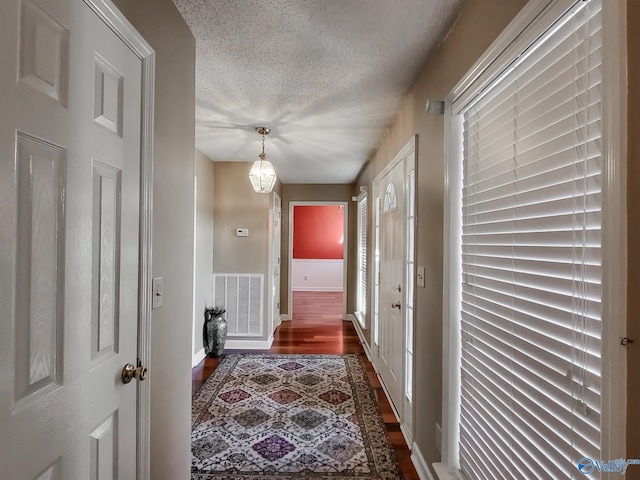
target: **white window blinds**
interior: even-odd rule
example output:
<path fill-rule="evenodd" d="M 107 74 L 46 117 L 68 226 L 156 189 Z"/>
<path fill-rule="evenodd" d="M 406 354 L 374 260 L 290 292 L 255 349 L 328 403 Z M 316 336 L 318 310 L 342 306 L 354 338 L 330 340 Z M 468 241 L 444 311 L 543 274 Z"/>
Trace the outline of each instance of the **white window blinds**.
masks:
<path fill-rule="evenodd" d="M 367 192 L 362 192 L 358 198 L 358 300 L 357 317 L 360 324 L 364 326 L 365 317 L 367 309 L 367 223 L 368 209 Z"/>
<path fill-rule="evenodd" d="M 462 204 L 462 252 L 460 458 L 461 471 L 470 479 L 561 479 L 584 478 L 575 465 L 583 456 L 600 460 L 601 394 L 601 200 L 602 174 L 601 109 L 602 46 L 600 0 L 579 1 L 464 110 L 464 154 Z M 588 477 L 599 478 L 597 470 Z"/>

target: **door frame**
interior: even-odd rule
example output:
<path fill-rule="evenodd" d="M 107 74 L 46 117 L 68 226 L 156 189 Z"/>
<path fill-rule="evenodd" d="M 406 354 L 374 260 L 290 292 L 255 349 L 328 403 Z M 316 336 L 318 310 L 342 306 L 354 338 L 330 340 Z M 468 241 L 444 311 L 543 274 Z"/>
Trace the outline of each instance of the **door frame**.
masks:
<path fill-rule="evenodd" d="M 280 250 L 281 248 L 282 224 L 282 201 L 281 196 L 274 192 L 271 196 L 269 215 L 269 234 L 268 247 L 269 251 L 268 262 L 267 289 L 267 310 L 268 314 L 267 319 L 269 336 L 269 342 L 272 338 L 276 329 L 281 323 L 282 313 L 279 314 L 278 318 L 274 318 L 273 289 L 275 285 L 274 278 L 274 248 L 277 242 L 275 225 L 276 215 L 276 199 L 280 200 L 280 216 L 279 221 L 280 239 Z M 280 254 L 280 267 L 282 264 L 282 259 Z M 281 279 L 281 270 L 279 276 Z M 281 307 L 277 310 L 280 312 Z M 271 318 L 270 323 L 268 319 Z"/>
<path fill-rule="evenodd" d="M 140 195 L 139 278 L 138 337 L 138 360 L 145 366 L 150 365 L 150 346 L 152 249 L 153 227 L 152 221 L 153 207 L 153 153 L 155 52 L 142 36 L 110 0 L 84 0 L 85 4 L 91 8 L 95 13 L 141 61 L 142 88 L 141 93 Z M 150 380 L 137 383 L 137 480 L 150 480 Z"/>
<path fill-rule="evenodd" d="M 293 317 L 292 304 L 292 274 L 293 252 L 293 238 L 294 206 L 344 206 L 343 227 L 344 242 L 343 245 L 343 307 L 342 316 L 343 320 L 348 320 L 347 307 L 347 295 L 348 291 L 347 278 L 348 252 L 348 217 L 349 203 L 345 201 L 289 201 L 288 237 L 288 284 L 287 288 L 288 294 L 288 319 L 292 321 Z"/>
<path fill-rule="evenodd" d="M 406 185 L 407 179 L 407 162 L 410 155 L 414 155 L 413 169 L 415 177 L 414 192 L 414 212 L 415 216 L 414 237 L 417 236 L 417 137 L 415 133 L 387 165 L 383 168 L 373 180 L 372 191 L 374 209 L 372 211 L 373 220 L 372 225 L 372 278 L 371 287 L 375 290 L 376 276 L 380 274 L 379 260 L 375 260 L 375 253 L 379 248 L 379 240 L 375 233 L 383 214 L 380 205 L 383 193 L 380 188 L 381 181 L 390 171 L 401 163 L 404 165 L 403 172 L 403 186 L 402 190 L 403 200 L 403 282 L 407 276 L 407 259 L 408 255 L 406 237 L 406 214 L 408 202 Z M 380 378 L 382 387 L 397 418 L 406 441 L 411 445 L 414 435 L 413 426 L 415 415 L 415 400 L 410 403 L 406 401 L 406 336 L 405 317 L 403 314 L 402 331 L 404 339 L 402 353 L 402 404 L 397 406 L 397 411 L 384 384 Z M 380 366 L 379 345 L 379 317 L 374 314 L 375 310 L 379 312 L 380 295 L 372 295 L 371 305 L 372 349 L 372 363 L 377 373 Z M 413 327 L 414 335 L 413 376 L 412 381 L 415 388 L 415 327 L 416 285 L 414 272 L 413 302 L 414 306 Z M 416 260 L 417 243 L 414 238 L 414 260 Z M 376 208 L 380 208 L 380 216 L 376 215 Z M 374 343 L 377 336 L 378 343 Z"/>

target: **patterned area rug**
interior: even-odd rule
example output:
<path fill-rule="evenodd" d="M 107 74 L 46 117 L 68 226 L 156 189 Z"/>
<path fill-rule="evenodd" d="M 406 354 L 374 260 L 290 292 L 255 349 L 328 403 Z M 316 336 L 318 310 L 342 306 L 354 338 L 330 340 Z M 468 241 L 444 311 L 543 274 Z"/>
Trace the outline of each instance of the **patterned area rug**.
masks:
<path fill-rule="evenodd" d="M 396 480 L 400 478 L 394 453 L 387 440 L 380 412 L 360 359 L 355 355 L 311 355 L 252 354 L 227 356 L 192 399 L 192 480 L 223 479 L 227 480 L 330 479 Z"/>

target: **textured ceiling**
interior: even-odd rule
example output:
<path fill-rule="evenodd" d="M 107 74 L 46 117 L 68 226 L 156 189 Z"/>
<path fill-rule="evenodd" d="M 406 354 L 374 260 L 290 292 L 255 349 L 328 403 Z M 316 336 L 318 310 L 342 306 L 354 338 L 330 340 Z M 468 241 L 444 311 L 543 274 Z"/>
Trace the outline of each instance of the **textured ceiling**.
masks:
<path fill-rule="evenodd" d="M 353 181 L 389 126 L 430 53 L 444 34 L 462 0 L 173 0 L 196 37 L 196 147 L 215 161 L 255 161 L 260 150 L 261 137 L 253 129 L 258 126 L 269 126 L 273 132 L 266 138 L 265 150 L 283 183 L 349 183 Z"/>

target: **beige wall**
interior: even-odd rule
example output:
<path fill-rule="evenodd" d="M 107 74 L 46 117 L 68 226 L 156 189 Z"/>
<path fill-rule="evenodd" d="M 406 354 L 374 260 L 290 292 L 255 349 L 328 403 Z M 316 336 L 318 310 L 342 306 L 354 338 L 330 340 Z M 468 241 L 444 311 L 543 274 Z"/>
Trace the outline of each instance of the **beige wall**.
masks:
<path fill-rule="evenodd" d="M 193 289 L 193 199 L 195 110 L 194 104 L 195 84 L 195 41 L 190 31 L 171 0 L 115 0 L 116 5 L 156 51 L 154 154 L 153 256 L 152 275 L 164 277 L 163 307 L 152 311 L 151 360 L 149 367 L 149 380 L 151 387 L 151 477 L 155 480 L 187 480 L 190 476 L 190 434 L 192 311 Z"/>
<path fill-rule="evenodd" d="M 627 458 L 640 458 L 640 295 L 640 227 L 640 148 L 638 133 L 640 129 L 640 118 L 637 113 L 640 109 L 640 1 L 630 0 L 627 2 L 628 66 L 628 186 L 627 194 L 628 224 L 628 310 L 627 314 L 628 330 L 627 335 L 636 341 L 628 348 L 627 439 Z M 640 466 L 631 466 L 627 472 L 627 480 L 640 480 Z"/>
<path fill-rule="evenodd" d="M 428 63 L 404 103 L 401 111 L 357 183 L 372 188 L 371 181 L 387 165 L 414 134 L 418 134 L 417 161 L 417 264 L 425 267 L 425 288 L 416 288 L 415 364 L 420 366 L 415 372 L 415 443 L 429 465 L 440 460 L 435 439 L 435 424 L 441 422 L 442 345 L 443 245 L 444 164 L 444 116 L 425 114 L 425 101 L 443 99 L 525 4 L 526 0 L 470 0 L 465 3 L 448 36 Z M 367 322 L 367 338 L 370 329 Z"/>
<path fill-rule="evenodd" d="M 214 163 L 200 151 L 196 150 L 195 155 L 195 174 L 197 178 L 197 192 L 195 220 L 196 224 L 195 285 L 194 297 L 195 301 L 193 329 L 193 352 L 194 356 L 203 349 L 202 334 L 202 328 L 204 320 L 203 311 L 205 306 L 211 306 L 213 302 L 212 282 L 213 262 L 214 176 Z M 197 356 L 193 360 L 200 360 Z"/>
<path fill-rule="evenodd" d="M 282 188 L 282 230 L 281 253 L 281 314 L 289 314 L 288 309 L 289 294 L 288 290 L 289 274 L 289 202 L 348 202 L 348 212 L 349 224 L 347 237 L 348 241 L 347 264 L 347 313 L 353 313 L 355 304 L 355 249 L 357 224 L 356 219 L 356 202 L 350 201 L 353 194 L 353 184 L 285 184 Z"/>
<path fill-rule="evenodd" d="M 213 248 L 214 273 L 258 273 L 264 275 L 264 308 L 263 317 L 266 325 L 270 325 L 271 312 L 268 311 L 268 299 L 266 295 L 269 278 L 269 214 L 272 203 L 272 195 L 255 193 L 249 180 L 249 172 L 252 162 L 214 162 L 215 175 L 214 188 L 214 216 L 215 230 Z M 236 237 L 236 228 L 249 228 L 249 237 Z M 262 339 L 266 340 L 271 332 L 265 327 Z M 277 184 L 275 189 L 276 193 L 281 187 Z"/>
<path fill-rule="evenodd" d="M 270 195 L 254 193 L 248 178 L 251 163 L 243 162 L 214 162 L 215 175 L 214 188 L 215 192 L 214 217 L 215 226 L 214 245 L 214 272 L 219 273 L 266 273 L 268 264 L 269 221 Z M 249 228 L 249 237 L 236 237 L 236 228 Z"/>

